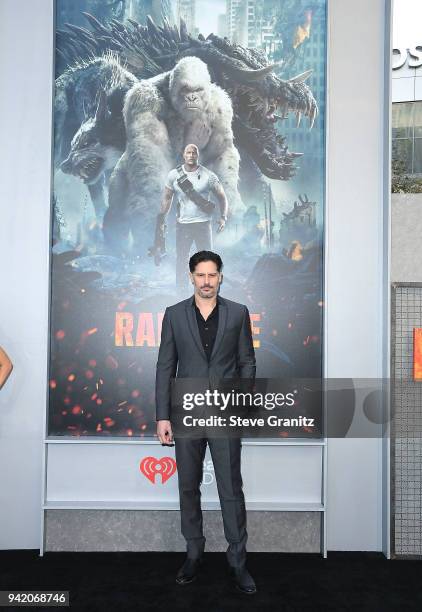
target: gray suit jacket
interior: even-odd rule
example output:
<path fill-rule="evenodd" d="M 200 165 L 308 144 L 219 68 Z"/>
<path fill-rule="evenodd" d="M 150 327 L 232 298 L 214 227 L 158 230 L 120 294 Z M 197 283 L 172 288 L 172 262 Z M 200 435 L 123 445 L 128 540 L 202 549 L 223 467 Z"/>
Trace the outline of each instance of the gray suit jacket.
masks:
<path fill-rule="evenodd" d="M 169 420 L 171 412 L 171 378 L 208 378 L 211 389 L 220 379 L 237 377 L 248 379 L 255 378 L 256 364 L 248 310 L 246 306 L 218 296 L 219 312 L 217 334 L 209 363 L 203 348 L 196 318 L 194 296 L 167 308 L 165 312 L 162 325 L 161 340 L 157 364 L 156 379 L 156 420 Z"/>

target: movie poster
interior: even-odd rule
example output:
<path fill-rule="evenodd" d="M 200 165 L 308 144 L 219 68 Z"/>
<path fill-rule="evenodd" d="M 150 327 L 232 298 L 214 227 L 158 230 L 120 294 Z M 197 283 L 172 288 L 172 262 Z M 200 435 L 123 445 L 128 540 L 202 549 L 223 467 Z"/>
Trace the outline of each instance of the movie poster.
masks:
<path fill-rule="evenodd" d="M 148 437 L 155 435 L 154 381 L 164 308 L 192 295 L 188 274 L 188 254 L 210 247 L 222 256 L 224 278 L 220 295 L 248 306 L 257 361 L 257 377 L 322 377 L 323 254 L 325 162 L 324 123 L 325 116 L 326 0 L 56 0 L 56 45 L 54 114 L 54 187 L 52 207 L 51 330 L 49 382 L 49 435 Z M 228 202 L 227 219 L 221 228 L 221 202 L 212 190 L 206 197 L 208 209 L 197 207 L 191 217 L 181 221 L 180 204 L 175 196 L 163 217 L 163 201 L 170 171 L 183 172 L 183 150 L 188 143 L 197 145 L 201 167 L 215 174 Z"/>

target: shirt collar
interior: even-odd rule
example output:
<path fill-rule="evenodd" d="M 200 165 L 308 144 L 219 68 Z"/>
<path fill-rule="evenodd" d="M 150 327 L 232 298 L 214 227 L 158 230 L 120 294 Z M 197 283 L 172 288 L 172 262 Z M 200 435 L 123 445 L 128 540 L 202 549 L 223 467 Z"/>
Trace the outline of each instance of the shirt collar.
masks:
<path fill-rule="evenodd" d="M 186 168 L 185 164 L 183 162 L 182 166 L 182 170 L 186 173 L 192 173 L 200 171 L 202 168 L 202 167 L 199 163 L 198 166 L 195 171 L 188 171 Z"/>
<path fill-rule="evenodd" d="M 190 302 L 191 306 L 192 306 L 197 308 L 195 300 L 195 295 L 193 295 Z M 222 301 L 219 295 L 217 293 L 217 303 L 216 305 L 218 306 L 222 304 Z"/>

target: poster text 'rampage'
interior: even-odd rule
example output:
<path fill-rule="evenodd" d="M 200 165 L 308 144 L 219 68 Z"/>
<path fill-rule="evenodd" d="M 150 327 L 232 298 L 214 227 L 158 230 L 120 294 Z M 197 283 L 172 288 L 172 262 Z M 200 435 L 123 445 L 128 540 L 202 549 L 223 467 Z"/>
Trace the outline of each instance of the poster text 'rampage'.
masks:
<path fill-rule="evenodd" d="M 160 342 L 162 321 L 164 314 L 163 312 L 156 313 L 150 312 L 141 312 L 137 314 L 129 312 L 116 312 L 115 321 L 115 346 L 122 347 L 147 347 L 154 348 L 159 346 Z M 256 326 L 255 323 L 261 320 L 261 313 L 251 313 L 250 316 L 252 335 L 255 336 L 259 334 L 261 330 L 261 326 Z M 254 348 L 260 348 L 260 341 L 257 339 L 253 339 Z"/>

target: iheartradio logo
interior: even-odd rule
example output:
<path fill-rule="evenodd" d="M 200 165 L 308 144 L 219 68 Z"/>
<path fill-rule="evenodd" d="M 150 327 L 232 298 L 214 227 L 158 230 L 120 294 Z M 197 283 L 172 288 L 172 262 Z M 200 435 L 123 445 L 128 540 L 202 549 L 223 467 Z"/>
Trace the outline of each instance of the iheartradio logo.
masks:
<path fill-rule="evenodd" d="M 149 456 L 143 459 L 140 463 L 140 471 L 154 484 L 156 484 L 156 476 L 161 474 L 161 483 L 163 484 L 173 476 L 176 471 L 176 461 L 171 457 L 163 457 L 159 459 Z"/>

